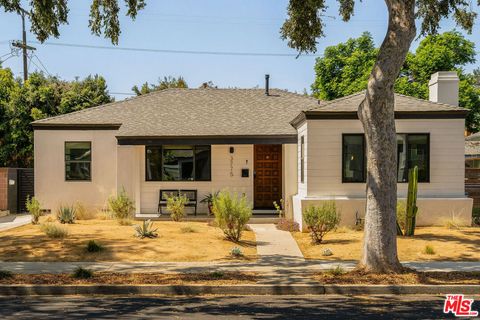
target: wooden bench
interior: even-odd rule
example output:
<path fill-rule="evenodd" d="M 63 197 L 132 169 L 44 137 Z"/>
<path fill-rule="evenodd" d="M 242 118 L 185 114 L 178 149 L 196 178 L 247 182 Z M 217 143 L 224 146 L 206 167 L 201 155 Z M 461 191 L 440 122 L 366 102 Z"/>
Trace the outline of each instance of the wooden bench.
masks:
<path fill-rule="evenodd" d="M 194 209 L 194 214 L 196 217 L 197 213 L 197 190 L 183 190 L 173 189 L 169 189 L 167 190 L 160 190 L 159 194 L 158 213 L 162 215 L 162 207 L 166 207 L 167 203 L 167 199 L 168 197 L 177 196 L 181 196 L 185 195 L 188 200 L 187 205 L 186 203 L 185 207 L 193 207 Z"/>

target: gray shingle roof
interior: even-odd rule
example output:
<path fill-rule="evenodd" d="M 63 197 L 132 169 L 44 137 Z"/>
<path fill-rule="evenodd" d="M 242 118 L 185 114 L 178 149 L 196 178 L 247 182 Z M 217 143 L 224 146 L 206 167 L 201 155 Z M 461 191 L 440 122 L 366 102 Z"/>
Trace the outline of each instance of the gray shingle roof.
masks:
<path fill-rule="evenodd" d="M 276 89 L 270 90 L 270 95 L 266 96 L 263 89 L 168 89 L 133 98 L 55 117 L 43 119 L 33 122 L 33 127 L 63 125 L 92 125 L 121 124 L 119 129 L 118 136 L 130 137 L 157 136 L 215 136 L 222 135 L 226 136 L 245 135 L 294 135 L 296 131 L 289 123 L 300 111 L 312 108 L 318 103 L 317 99 Z"/>
<path fill-rule="evenodd" d="M 395 94 L 395 111 L 404 112 L 415 112 L 422 111 L 426 112 L 431 111 L 465 111 L 466 109 L 446 104 L 433 102 L 400 94 Z M 365 96 L 365 92 L 360 92 L 355 94 L 329 101 L 323 101 L 319 103 L 320 104 L 306 111 L 331 112 L 356 112 L 360 103 L 361 103 Z"/>

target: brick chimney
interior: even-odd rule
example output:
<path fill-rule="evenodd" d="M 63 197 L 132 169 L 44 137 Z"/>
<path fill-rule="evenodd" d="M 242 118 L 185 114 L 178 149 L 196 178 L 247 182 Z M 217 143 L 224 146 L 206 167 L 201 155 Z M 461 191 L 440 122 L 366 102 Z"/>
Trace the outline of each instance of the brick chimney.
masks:
<path fill-rule="evenodd" d="M 433 102 L 445 103 L 451 105 L 458 106 L 459 102 L 459 79 L 456 71 L 440 71 L 431 75 L 431 78 L 429 82 L 429 100 Z"/>

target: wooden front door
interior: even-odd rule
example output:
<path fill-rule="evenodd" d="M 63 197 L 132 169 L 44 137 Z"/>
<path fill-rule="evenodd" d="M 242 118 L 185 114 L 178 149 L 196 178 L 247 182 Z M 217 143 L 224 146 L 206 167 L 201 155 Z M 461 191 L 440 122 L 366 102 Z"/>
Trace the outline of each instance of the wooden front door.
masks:
<path fill-rule="evenodd" d="M 269 209 L 274 208 L 273 203 L 275 200 L 278 204 L 282 196 L 282 145 L 254 145 L 254 209 Z"/>

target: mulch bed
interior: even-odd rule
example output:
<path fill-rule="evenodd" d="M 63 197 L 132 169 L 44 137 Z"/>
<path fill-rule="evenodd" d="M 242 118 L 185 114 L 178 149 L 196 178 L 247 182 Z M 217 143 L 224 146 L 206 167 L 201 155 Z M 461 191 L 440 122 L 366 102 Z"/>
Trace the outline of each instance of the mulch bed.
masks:
<path fill-rule="evenodd" d="M 354 271 L 343 273 L 345 274 L 336 275 L 329 272 L 315 274 L 314 278 L 324 284 L 353 284 L 404 285 L 414 284 L 443 285 L 452 285 L 456 284 L 467 285 L 480 285 L 480 272 L 424 272 L 406 271 L 405 273 L 397 274 L 377 274 L 367 273 L 361 270 L 354 270 Z"/>
<path fill-rule="evenodd" d="M 18 284 L 49 285 L 85 285 L 90 284 L 121 285 L 135 285 L 139 284 L 156 285 L 171 285 L 194 284 L 223 285 L 250 284 L 255 284 L 260 277 L 254 273 L 245 273 L 221 272 L 205 273 L 183 274 L 136 273 L 123 273 L 97 272 L 91 278 L 83 279 L 74 278 L 69 274 L 14 274 L 10 277 L 0 279 L 0 285 Z"/>

